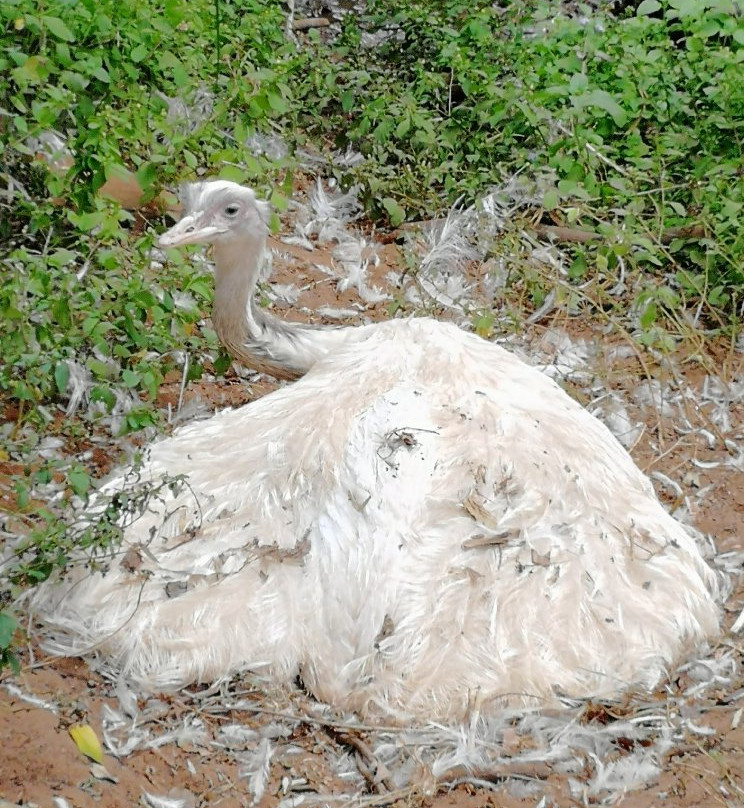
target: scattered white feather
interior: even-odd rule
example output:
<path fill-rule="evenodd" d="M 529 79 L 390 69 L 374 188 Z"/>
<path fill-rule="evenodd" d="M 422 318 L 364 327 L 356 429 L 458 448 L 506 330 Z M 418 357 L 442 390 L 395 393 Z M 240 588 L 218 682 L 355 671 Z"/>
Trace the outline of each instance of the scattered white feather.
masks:
<path fill-rule="evenodd" d="M 337 289 L 341 292 L 351 288 L 356 289 L 359 297 L 367 303 L 373 304 L 390 299 L 390 295 L 380 289 L 371 287 L 367 284 L 366 272 L 370 262 L 378 258 L 375 254 L 369 255 L 372 248 L 364 238 L 352 239 L 348 238 L 339 242 L 332 252 L 333 259 L 341 265 L 344 274 L 337 284 Z"/>
<path fill-rule="evenodd" d="M 644 431 L 644 424 L 639 421 L 632 421 L 625 403 L 619 394 L 613 391 L 608 391 L 592 401 L 589 407 L 590 412 L 603 421 L 626 449 L 634 447 Z"/>
<path fill-rule="evenodd" d="M 119 758 L 125 757 L 138 749 L 146 748 L 151 736 L 148 730 L 108 704 L 104 703 L 102 707 L 101 722 L 101 730 L 104 747 L 110 755 Z"/>
<path fill-rule="evenodd" d="M 643 409 L 655 411 L 660 417 L 672 419 L 677 413 L 677 407 L 673 406 L 670 393 L 668 386 L 663 386 L 660 381 L 653 379 L 642 381 L 636 386 L 634 396 L 635 400 Z"/>
<path fill-rule="evenodd" d="M 214 95 L 205 85 L 197 86 L 189 95 L 171 97 L 160 91 L 156 91 L 157 95 L 164 101 L 167 107 L 166 119 L 177 133 L 187 134 L 194 132 L 211 117 L 214 104 Z"/>
<path fill-rule="evenodd" d="M 315 246 L 311 240 L 303 234 L 295 234 L 293 235 L 287 235 L 280 238 L 281 242 L 287 244 L 301 247 L 310 252 L 315 251 Z"/>
<path fill-rule="evenodd" d="M 433 222 L 423 229 L 425 251 L 420 260 L 419 272 L 428 277 L 441 272 L 447 273 L 462 272 L 468 262 L 479 256 L 479 252 L 469 237 L 469 227 L 472 218 L 471 209 L 463 211 L 455 205 L 448 213 L 446 219 Z"/>
<path fill-rule="evenodd" d="M 742 610 L 734 623 L 731 628 L 731 633 L 736 634 L 741 633 L 744 628 L 744 608 Z"/>
<path fill-rule="evenodd" d="M 611 793 L 615 799 L 629 791 L 644 787 L 658 779 L 660 768 L 657 755 L 653 752 L 645 752 L 605 762 L 594 756 L 595 773 L 587 793 L 591 796 L 596 796 L 605 793 Z"/>
<path fill-rule="evenodd" d="M 196 804 L 196 797 L 192 794 L 181 789 L 176 789 L 174 793 L 170 793 L 167 795 L 156 795 L 145 791 L 142 794 L 142 799 L 148 808 L 195 808 Z"/>
<path fill-rule="evenodd" d="M 131 689 L 123 677 L 118 677 L 116 683 L 114 693 L 118 700 L 119 706 L 122 714 L 134 722 L 141 712 L 139 707 L 137 694 Z"/>
<path fill-rule="evenodd" d="M 209 737 L 202 721 L 198 718 L 191 716 L 183 718 L 182 724 L 153 738 L 148 742 L 147 747 L 153 749 L 174 743 L 181 747 L 203 747 L 208 745 L 209 741 Z"/>
<path fill-rule="evenodd" d="M 242 765 L 239 771 L 239 776 L 247 780 L 248 789 L 253 799 L 254 804 L 259 802 L 264 794 L 270 773 L 270 766 L 274 750 L 273 746 L 268 738 L 263 738 L 254 751 L 242 755 L 241 760 Z"/>
<path fill-rule="evenodd" d="M 68 169 L 74 160 L 74 155 L 67 142 L 66 138 L 60 133 L 54 130 L 45 130 L 35 136 L 26 137 L 25 144 L 27 148 L 52 168 L 58 171 L 63 171 Z"/>
<path fill-rule="evenodd" d="M 365 158 L 363 154 L 355 150 L 350 145 L 343 151 L 334 151 L 331 156 L 331 161 L 334 166 L 341 168 L 352 168 L 360 165 L 365 162 Z"/>
<path fill-rule="evenodd" d="M 277 134 L 267 134 L 255 131 L 244 140 L 243 145 L 255 156 L 259 156 L 263 155 L 272 161 L 276 161 L 286 157 L 289 151 L 285 142 Z"/>
<path fill-rule="evenodd" d="M 301 808 L 301 806 L 318 805 L 328 804 L 334 802 L 341 802 L 349 799 L 347 797 L 341 797 L 329 798 L 325 796 L 320 800 L 317 795 L 311 794 L 292 794 L 281 799 L 277 804 L 276 808 Z"/>
<path fill-rule="evenodd" d="M 681 486 L 667 475 L 657 470 L 655 470 L 650 473 L 650 477 L 661 485 L 669 493 L 677 497 L 683 497 L 683 491 Z"/>
<path fill-rule="evenodd" d="M 93 387 L 93 383 L 92 378 L 88 370 L 81 364 L 75 360 L 66 360 L 65 364 L 67 368 L 68 374 L 66 389 L 60 392 L 68 397 L 68 402 L 65 415 L 70 416 L 87 403 L 89 390 Z"/>
<path fill-rule="evenodd" d="M 589 370 L 588 361 L 590 354 L 589 345 L 582 339 L 574 340 L 565 332 L 560 329 L 551 328 L 547 330 L 536 347 L 539 352 L 536 366 L 549 377 L 555 379 L 565 379 L 578 382 L 589 382 L 592 378 L 592 374 Z"/>
<path fill-rule="evenodd" d="M 363 207 L 357 198 L 361 186 L 352 186 L 346 192 L 331 194 L 326 192 L 319 177 L 310 193 L 309 200 L 314 216 L 314 221 L 321 224 L 330 221 L 334 221 L 341 225 L 345 225 L 357 219 L 362 215 Z"/>
<path fill-rule="evenodd" d="M 315 309 L 316 314 L 328 319 L 348 319 L 350 318 L 359 319 L 360 315 L 360 311 L 358 309 L 350 308 L 336 308 L 328 306 L 320 306 Z"/>
<path fill-rule="evenodd" d="M 25 703 L 37 708 L 46 710 L 56 715 L 60 712 L 58 705 L 52 701 L 46 700 L 23 691 L 17 685 L 5 681 L 2 685 L 9 695 Z"/>
<path fill-rule="evenodd" d="M 255 730 L 240 724 L 231 724 L 220 727 L 213 744 L 232 750 L 244 750 L 254 746 L 260 739 L 259 733 Z"/>
<path fill-rule="evenodd" d="M 270 289 L 270 296 L 277 300 L 279 300 L 290 305 L 294 305 L 298 300 L 302 290 L 294 284 L 284 284 L 272 283 Z"/>
<path fill-rule="evenodd" d="M 706 737 L 712 736 L 716 734 L 716 730 L 710 726 L 697 724 L 691 721 L 687 721 L 686 724 L 687 729 L 694 734 Z"/>
<path fill-rule="evenodd" d="M 65 446 L 65 442 L 62 438 L 51 436 L 46 436 L 40 441 L 36 451 L 39 456 L 48 459 L 57 458 L 61 457 L 61 451 Z"/>

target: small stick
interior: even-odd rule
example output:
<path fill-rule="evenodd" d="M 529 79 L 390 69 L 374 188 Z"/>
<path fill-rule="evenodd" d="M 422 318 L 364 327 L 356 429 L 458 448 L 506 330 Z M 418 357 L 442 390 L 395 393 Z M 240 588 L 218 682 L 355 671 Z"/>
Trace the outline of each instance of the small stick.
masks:
<path fill-rule="evenodd" d="M 321 17 L 319 18 L 303 18 L 292 21 L 292 29 L 296 31 L 330 26 L 331 21 L 326 18 Z"/>
<path fill-rule="evenodd" d="M 371 788 L 379 792 L 382 788 L 386 792 L 391 793 L 395 791 L 395 786 L 390 779 L 385 768 L 376 758 L 372 750 L 366 742 L 351 732 L 332 732 L 341 743 L 351 746 L 362 760 L 365 766 L 359 768 Z"/>

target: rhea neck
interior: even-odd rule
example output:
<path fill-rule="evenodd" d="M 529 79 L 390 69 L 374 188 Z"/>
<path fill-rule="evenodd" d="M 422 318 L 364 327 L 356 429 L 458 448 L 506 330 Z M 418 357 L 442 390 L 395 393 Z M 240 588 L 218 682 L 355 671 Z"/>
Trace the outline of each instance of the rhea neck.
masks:
<path fill-rule="evenodd" d="M 264 255 L 266 233 L 243 232 L 233 234 L 229 240 L 215 242 L 213 248 L 215 263 L 215 291 L 213 322 L 218 336 L 231 355 L 242 364 L 280 379 L 297 379 L 305 373 L 336 344 L 341 341 L 342 331 L 325 329 L 317 326 L 287 323 L 272 315 L 257 305 L 254 296 Z"/>

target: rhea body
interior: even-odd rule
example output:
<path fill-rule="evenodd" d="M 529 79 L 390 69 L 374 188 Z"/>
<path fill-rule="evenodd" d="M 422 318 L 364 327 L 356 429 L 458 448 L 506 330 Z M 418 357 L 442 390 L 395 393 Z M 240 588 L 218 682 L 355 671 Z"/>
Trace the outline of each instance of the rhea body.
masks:
<path fill-rule="evenodd" d="M 168 689 L 249 669 L 288 684 L 298 676 L 318 699 L 373 719 L 456 722 L 509 705 L 541 706 L 569 697 L 610 697 L 629 687 L 653 687 L 675 661 L 718 632 L 717 583 L 692 537 L 659 503 L 650 484 L 608 429 L 545 376 L 505 350 L 456 327 L 426 319 L 396 320 L 356 329 L 320 330 L 280 323 L 257 309 L 250 299 L 266 234 L 262 206 L 248 189 L 216 181 L 193 186 L 185 217 L 161 239 L 162 246 L 212 242 L 216 264 L 215 325 L 229 349 L 259 367 L 278 367 L 301 379 L 251 404 L 196 422 L 149 446 L 136 478 L 146 484 L 182 474 L 187 484 L 161 488 L 124 531 L 123 545 L 92 572 L 83 566 L 41 589 L 34 606 L 50 627 L 51 644 L 61 653 L 104 652 L 125 674 L 154 689 Z M 102 485 L 99 501 L 132 485 L 133 469 L 123 469 Z"/>

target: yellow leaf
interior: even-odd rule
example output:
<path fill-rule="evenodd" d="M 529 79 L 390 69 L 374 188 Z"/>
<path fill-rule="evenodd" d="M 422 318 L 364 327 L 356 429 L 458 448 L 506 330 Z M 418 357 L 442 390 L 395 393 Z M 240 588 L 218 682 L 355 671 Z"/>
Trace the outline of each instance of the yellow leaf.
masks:
<path fill-rule="evenodd" d="M 103 764 L 103 754 L 101 746 L 95 732 L 89 725 L 83 724 L 79 724 L 69 728 L 69 733 L 80 752 L 92 760 L 100 764 Z"/>
<path fill-rule="evenodd" d="M 15 31 L 22 31 L 25 27 L 25 19 L 21 17 L 14 19 L 13 24 Z"/>

